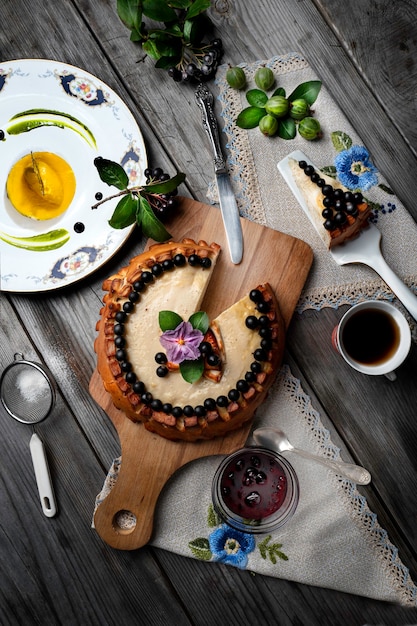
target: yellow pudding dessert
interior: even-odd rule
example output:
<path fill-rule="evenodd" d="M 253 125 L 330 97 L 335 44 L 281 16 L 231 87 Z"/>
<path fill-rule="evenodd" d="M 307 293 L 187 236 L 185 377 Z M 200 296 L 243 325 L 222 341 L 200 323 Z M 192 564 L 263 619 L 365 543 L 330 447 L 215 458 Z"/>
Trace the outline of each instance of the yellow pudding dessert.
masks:
<path fill-rule="evenodd" d="M 6 187 L 8 198 L 15 209 L 24 216 L 38 220 L 47 220 L 57 217 L 66 211 L 70 205 L 75 194 L 76 182 L 73 170 L 65 160 L 57 155 L 49 152 L 31 152 L 17 161 L 11 169 L 7 180 Z"/>

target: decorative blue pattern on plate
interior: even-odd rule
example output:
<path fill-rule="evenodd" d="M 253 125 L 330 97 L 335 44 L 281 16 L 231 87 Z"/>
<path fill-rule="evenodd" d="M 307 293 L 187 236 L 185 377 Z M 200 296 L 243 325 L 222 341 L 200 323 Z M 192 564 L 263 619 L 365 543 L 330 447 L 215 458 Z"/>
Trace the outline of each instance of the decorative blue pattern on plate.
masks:
<path fill-rule="evenodd" d="M 0 236 L 5 234 L 5 240 L 0 240 L 1 272 L 1 290 L 13 292 L 39 292 L 66 286 L 87 276 L 104 264 L 123 244 L 134 227 L 118 230 L 112 229 L 108 223 L 118 200 L 108 201 L 95 211 L 91 209 L 97 193 L 108 195 L 108 186 L 100 180 L 93 160 L 99 156 L 121 163 L 128 175 L 131 185 L 145 183 L 143 171 L 148 166 L 143 138 L 135 119 L 119 96 L 98 78 L 79 68 L 49 60 L 19 60 L 0 63 L 0 128 L 5 136 L 0 143 L 0 157 L 2 164 L 0 175 L 1 200 L 0 211 Z M 37 221 L 20 215 L 12 206 L 6 194 L 7 177 L 12 165 L 22 157 L 33 151 L 53 152 L 66 160 L 73 169 L 76 179 L 76 191 L 70 207 L 59 217 L 43 221 Z M 19 248 L 7 242 L 7 237 L 24 238 L 39 236 L 58 229 L 69 231 L 69 239 L 60 247 L 53 250 L 37 251 Z M 50 125 L 41 123 L 25 132 L 8 132 L 23 117 L 12 120 L 15 116 L 33 111 L 41 122 L 43 117 L 57 119 L 60 123 Z M 83 228 L 74 229 L 75 225 L 81 223 Z"/>

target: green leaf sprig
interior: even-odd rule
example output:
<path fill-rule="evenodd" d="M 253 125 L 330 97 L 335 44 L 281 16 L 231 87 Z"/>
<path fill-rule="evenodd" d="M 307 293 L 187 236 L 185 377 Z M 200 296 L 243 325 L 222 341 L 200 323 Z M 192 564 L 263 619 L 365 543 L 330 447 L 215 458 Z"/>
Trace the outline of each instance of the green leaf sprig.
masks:
<path fill-rule="evenodd" d="M 136 223 L 142 230 L 143 235 L 158 242 L 166 241 L 172 237 L 163 224 L 156 216 L 153 209 L 156 205 L 156 201 L 164 194 L 168 194 L 175 190 L 185 179 L 185 174 L 180 173 L 166 181 L 152 181 L 147 185 L 129 187 L 129 177 L 121 165 L 113 161 L 98 156 L 94 162 L 101 180 L 109 185 L 118 188 L 119 192 L 103 199 L 93 205 L 91 209 L 96 209 L 108 200 L 121 197 L 109 221 L 111 227 L 117 229 L 123 229 Z"/>
<path fill-rule="evenodd" d="M 286 561 L 288 560 L 288 556 L 281 550 L 283 544 L 279 543 L 270 543 L 272 536 L 268 535 L 263 541 L 258 544 L 258 547 L 262 558 L 265 560 L 269 559 L 273 564 L 277 564 L 277 558 Z"/>
<path fill-rule="evenodd" d="M 315 139 L 321 136 L 320 123 L 312 115 L 311 107 L 318 97 L 322 85 L 321 81 L 310 81 L 299 84 L 287 98 L 285 90 L 281 87 L 276 88 L 272 94 L 268 95 L 263 89 L 255 88 L 247 91 L 246 96 L 249 106 L 243 109 L 236 118 L 236 125 L 244 130 L 259 127 L 262 133 L 267 136 L 277 135 L 283 139 L 288 140 L 293 139 L 297 133 L 297 128 L 300 135 L 307 139 Z"/>
<path fill-rule="evenodd" d="M 211 0 L 117 0 L 117 10 L 119 18 L 131 32 L 130 40 L 139 43 L 146 54 L 156 61 L 155 67 L 162 69 L 176 68 L 183 70 L 190 61 L 197 61 L 202 66 L 204 56 L 210 45 L 202 43 L 212 24 L 205 11 L 211 6 Z"/>

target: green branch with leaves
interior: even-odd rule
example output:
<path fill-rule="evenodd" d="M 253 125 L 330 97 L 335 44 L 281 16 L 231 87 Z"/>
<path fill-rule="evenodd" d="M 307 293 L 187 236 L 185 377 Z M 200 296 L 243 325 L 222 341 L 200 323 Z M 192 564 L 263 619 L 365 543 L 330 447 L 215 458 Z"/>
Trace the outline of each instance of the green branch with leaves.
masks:
<path fill-rule="evenodd" d="M 139 43 L 146 54 L 156 61 L 155 67 L 166 70 L 175 69 L 179 72 L 184 72 L 188 64 L 193 63 L 198 70 L 204 66 L 204 57 L 212 48 L 212 43 L 204 43 L 204 38 L 212 27 L 212 23 L 206 12 L 211 5 L 211 0 L 117 0 L 117 8 L 118 16 L 131 33 L 130 37 L 131 41 Z M 181 80 L 181 78 L 174 75 L 175 80 Z M 211 70 L 215 71 L 214 65 Z"/>
<path fill-rule="evenodd" d="M 105 202 L 120 197 L 108 224 L 114 229 L 123 229 L 136 223 L 142 230 L 143 235 L 159 242 L 166 241 L 172 237 L 161 221 L 157 218 L 153 209 L 156 200 L 160 199 L 163 195 L 174 192 L 186 177 L 184 173 L 179 173 L 168 180 L 151 182 L 145 185 L 129 187 L 129 178 L 123 167 L 117 163 L 101 157 L 97 157 L 94 162 L 101 180 L 107 184 L 116 188 L 118 192 L 99 201 L 91 207 L 96 209 Z"/>

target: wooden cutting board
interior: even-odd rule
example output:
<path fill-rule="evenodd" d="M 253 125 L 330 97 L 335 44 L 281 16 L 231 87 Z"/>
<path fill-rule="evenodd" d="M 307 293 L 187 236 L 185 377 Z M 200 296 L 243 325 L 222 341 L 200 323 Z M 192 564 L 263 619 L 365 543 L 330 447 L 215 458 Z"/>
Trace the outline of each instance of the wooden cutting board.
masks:
<path fill-rule="evenodd" d="M 134 423 L 113 405 L 110 397 L 104 389 L 100 378 L 95 371 L 90 383 L 90 393 L 112 420 L 120 439 L 122 460 L 120 471 L 115 485 L 110 493 L 98 507 L 94 516 L 95 528 L 104 541 L 114 548 L 126 550 L 136 549 L 146 544 L 151 538 L 153 527 L 154 512 L 160 492 L 168 480 L 176 470 L 192 460 L 211 455 L 222 455 L 231 453 L 244 445 L 251 427 L 251 419 L 247 425 L 221 438 L 194 443 L 170 441 L 147 431 L 142 424 Z M 215 241 L 223 247 L 201 308 L 212 318 L 245 295 L 260 283 L 269 282 L 275 291 L 286 327 L 290 321 L 312 263 L 313 255 L 311 248 L 303 241 L 257 224 L 245 219 L 241 219 L 244 238 L 244 254 L 242 262 L 235 266 L 230 260 L 221 214 L 218 209 L 186 198 L 180 198 L 180 205 L 171 222 L 166 225 L 174 240 L 190 237 L 196 240 L 202 239 L 209 243 Z M 122 511 L 128 511 L 136 517 L 136 524 L 127 529 L 121 527 L 120 520 Z"/>

